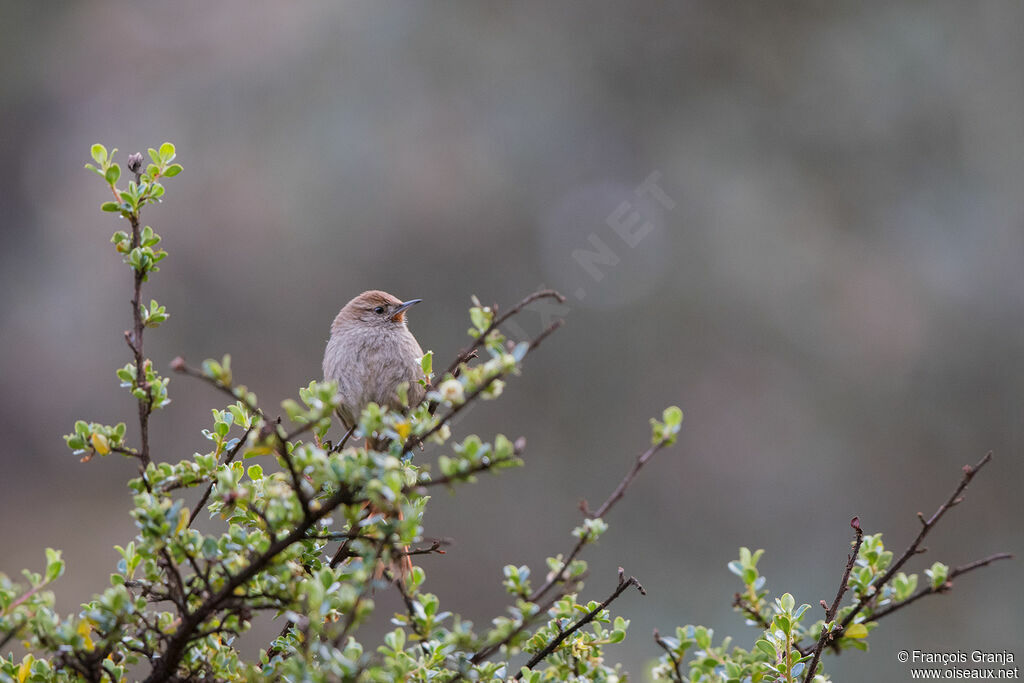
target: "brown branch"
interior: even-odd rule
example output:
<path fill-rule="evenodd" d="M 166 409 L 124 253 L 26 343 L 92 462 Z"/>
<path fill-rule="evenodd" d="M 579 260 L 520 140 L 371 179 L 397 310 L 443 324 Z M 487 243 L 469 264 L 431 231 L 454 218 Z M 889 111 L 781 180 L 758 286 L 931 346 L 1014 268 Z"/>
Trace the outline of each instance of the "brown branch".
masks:
<path fill-rule="evenodd" d="M 551 575 L 544 584 L 533 592 L 527 599 L 531 602 L 536 602 L 554 586 L 565 579 L 565 573 L 587 543 L 590 535 L 588 532 L 583 532 L 569 555 L 563 563 L 559 571 Z"/>
<path fill-rule="evenodd" d="M 207 487 L 200 499 L 192 510 L 187 526 L 189 528 L 196 518 L 198 514 L 205 506 L 216 484 L 215 482 L 211 482 Z M 235 446 L 230 449 L 221 464 L 228 464 L 232 462 L 246 442 L 248 437 L 252 430 L 251 425 L 239 439 Z"/>
<path fill-rule="evenodd" d="M 534 301 L 545 298 L 552 298 L 561 303 L 565 302 L 565 297 L 555 290 L 539 290 L 529 295 L 502 315 L 497 316 L 498 309 L 497 305 L 492 305 L 492 311 L 495 316 L 489 326 L 479 334 L 471 345 L 459 353 L 441 376 L 442 378 L 448 374 L 454 375 L 459 366 L 470 359 L 478 349 L 484 345 L 489 334 L 510 318 L 517 314 Z"/>
<path fill-rule="evenodd" d="M 410 435 L 404 444 L 402 454 L 409 453 L 416 445 L 424 442 L 432 435 L 437 432 L 477 398 L 496 381 L 508 375 L 508 372 L 498 372 L 491 376 L 472 392 L 466 396 L 463 402 L 455 406 L 447 413 L 432 427 L 422 435 Z M 524 357 L 534 350 L 552 333 L 564 324 L 564 320 L 556 320 L 536 337 L 529 342 Z"/>
<path fill-rule="evenodd" d="M 160 551 L 159 565 L 163 566 L 165 574 L 171 579 L 169 595 L 172 601 L 178 609 L 179 613 L 183 615 L 187 612 L 186 592 L 182 576 L 177 566 L 173 561 L 166 547 L 162 547 Z"/>
<path fill-rule="evenodd" d="M 188 366 L 184 358 L 179 356 L 172 360 L 170 366 L 173 371 L 199 379 L 209 384 L 219 391 L 231 397 L 233 400 L 241 402 L 250 412 L 258 416 L 265 422 L 269 422 L 269 420 L 259 407 L 249 401 L 246 395 L 239 396 L 235 392 L 235 387 L 224 383 L 198 369 Z"/>
<path fill-rule="evenodd" d="M 341 452 L 344 448 L 347 442 L 355 431 L 357 426 L 356 424 L 349 428 L 337 445 L 330 448 L 329 452 L 333 454 Z"/>
<path fill-rule="evenodd" d="M 657 628 L 655 628 L 653 634 L 655 642 L 665 651 L 673 665 L 674 671 L 673 680 L 679 683 L 683 683 L 682 664 L 680 658 L 676 656 L 672 649 L 668 644 L 661 636 Z"/>
<path fill-rule="evenodd" d="M 355 620 L 360 604 L 367 594 L 372 588 L 374 582 L 371 575 L 363 584 L 357 597 L 349 611 L 346 615 L 342 630 L 333 640 L 334 647 L 339 647 L 354 625 Z M 384 549 L 385 543 L 377 544 L 374 556 L 370 563 L 371 566 L 380 562 Z"/>
<path fill-rule="evenodd" d="M 536 665 L 553 653 L 564 640 L 584 626 L 592 621 L 630 586 L 635 586 L 642 595 L 646 595 L 646 591 L 634 576 L 630 576 L 627 580 L 624 576 L 624 570 L 620 567 L 618 571 L 618 584 L 614 592 L 598 606 L 579 619 L 567 630 L 562 631 L 541 650 L 528 661 L 524 668 L 532 670 Z M 522 669 L 513 677 L 517 680 L 522 679 Z"/>
<path fill-rule="evenodd" d="M 652 456 L 668 444 L 672 437 L 666 437 L 652 445 L 637 457 L 632 468 L 600 507 L 596 511 L 591 512 L 585 500 L 581 501 L 580 506 L 582 512 L 589 518 L 602 518 L 616 502 L 623 497 L 627 489 L 642 468 Z"/>
<path fill-rule="evenodd" d="M 922 589 L 904 601 L 891 605 L 871 615 L 871 620 L 876 621 L 928 595 L 943 593 L 951 589 L 953 579 L 971 571 L 988 565 L 996 561 L 1006 559 L 1011 559 L 1015 556 L 1010 553 L 998 553 L 987 557 L 955 568 L 948 573 L 947 581 L 938 587 L 930 586 Z"/>
<path fill-rule="evenodd" d="M 440 548 L 447 543 L 439 539 L 437 540 L 433 540 L 430 545 L 419 548 L 407 548 L 395 554 L 399 556 L 410 556 L 436 554 L 446 554 L 446 551 Z"/>
<path fill-rule="evenodd" d="M 605 516 L 622 497 L 643 466 L 649 461 L 652 456 L 667 445 L 670 437 L 666 437 L 646 450 L 637 457 L 632 467 L 625 477 L 600 506 L 596 512 L 591 512 L 585 500 L 581 501 L 580 508 L 584 515 L 590 518 L 596 518 Z M 589 534 L 585 532 L 580 537 L 559 571 L 552 574 L 544 584 L 540 587 L 527 599 L 534 603 L 556 584 L 565 579 L 565 573 L 589 540 Z"/>
<path fill-rule="evenodd" d="M 535 614 L 529 617 L 525 615 L 515 629 L 502 639 L 480 649 L 469 659 L 470 663 L 475 665 L 487 660 L 503 647 L 511 642 L 531 624 L 536 616 L 546 613 L 557 601 L 570 591 L 564 586 L 563 589 L 547 600 L 545 604 L 539 606 Z M 568 584 L 575 587 L 576 583 Z M 455 679 L 460 680 L 461 676 Z"/>
<path fill-rule="evenodd" d="M 423 631 L 420 625 L 416 620 L 415 605 L 405 586 L 405 582 L 401 577 L 397 577 L 389 568 L 386 572 L 389 579 L 397 589 L 405 605 L 408 616 L 408 622 L 410 626 L 421 641 L 421 645 L 426 652 L 429 646 L 426 642 L 428 639 L 429 635 Z"/>
<path fill-rule="evenodd" d="M 815 646 L 812 659 L 803 680 L 808 683 L 814 675 L 824 646 L 835 636 L 835 632 L 829 628 L 829 624 L 834 620 L 842 600 L 848 588 L 848 583 L 850 574 L 858 556 L 863 538 L 863 534 L 858 517 L 854 517 L 849 524 L 855 531 L 855 539 L 852 552 L 848 557 L 844 572 L 836 595 L 831 605 L 826 608 L 824 622 L 820 636 Z M 821 605 L 825 606 L 824 600 Z"/>
<path fill-rule="evenodd" d="M 173 676 L 197 628 L 220 608 L 222 604 L 233 596 L 235 589 L 245 584 L 259 574 L 273 558 L 293 544 L 302 540 L 310 528 L 323 518 L 329 515 L 339 506 L 350 502 L 351 494 L 346 487 L 342 487 L 333 494 L 315 511 L 305 510 L 303 521 L 285 536 L 272 542 L 265 552 L 252 554 L 245 568 L 233 575 L 229 575 L 220 591 L 209 597 L 193 611 L 183 615 L 180 625 L 169 638 L 164 651 L 144 683 L 163 683 Z"/>
<path fill-rule="evenodd" d="M 137 454 L 143 481 L 148 488 L 148 482 L 144 475 L 145 468 L 151 463 L 148 425 L 149 417 L 152 411 L 152 396 L 149 385 L 145 378 L 145 359 L 143 349 L 144 331 L 145 327 L 140 307 L 141 303 L 141 288 L 145 275 L 143 271 L 133 269 L 133 295 L 131 300 L 133 320 L 133 330 L 125 332 L 125 338 L 133 354 L 136 371 L 136 385 L 146 392 L 145 398 L 137 399 L 137 409 L 140 427 L 140 450 Z M 141 247 L 141 233 L 139 216 L 136 210 L 127 213 L 131 228 L 131 249 Z M 122 201 L 118 195 L 118 202 Z"/>
<path fill-rule="evenodd" d="M 881 589 L 889 582 L 910 558 L 924 550 L 919 548 L 926 536 L 948 510 L 961 502 L 963 492 L 974 477 L 992 458 L 991 450 L 975 466 L 965 465 L 962 470 L 963 474 L 961 480 L 953 492 L 928 520 L 920 512 L 918 516 L 922 526 L 916 538 L 897 560 L 893 563 L 882 577 L 872 582 L 865 594 L 856 604 L 854 608 L 843 620 L 841 625 L 844 629 L 881 593 Z"/>
<path fill-rule="evenodd" d="M 264 413 L 256 405 L 249 401 L 244 392 L 236 392 L 236 388 L 204 373 L 200 370 L 189 367 L 183 358 L 179 356 L 172 361 L 171 366 L 174 371 L 203 380 L 218 390 L 241 402 L 253 414 L 258 416 L 263 422 L 259 435 L 261 439 L 273 436 L 275 441 L 275 451 L 284 463 L 291 477 L 294 490 L 304 511 L 308 510 L 309 498 L 303 488 L 304 480 L 296 469 L 286 445 L 297 437 L 315 426 L 315 421 L 304 423 L 291 432 L 284 432 L 279 423 L 269 421 Z"/>
<path fill-rule="evenodd" d="M 526 441 L 524 437 L 519 437 L 513 444 L 513 453 L 505 458 L 487 459 L 477 463 L 465 471 L 417 482 L 403 487 L 402 494 L 406 495 L 414 491 L 430 487 L 450 485 L 457 482 L 462 482 L 475 475 L 492 469 L 497 466 L 517 459 L 525 449 Z"/>
<path fill-rule="evenodd" d="M 734 595 L 733 607 L 742 612 L 750 620 L 756 623 L 760 628 L 765 629 L 770 628 L 770 623 L 743 594 L 737 592 Z"/>

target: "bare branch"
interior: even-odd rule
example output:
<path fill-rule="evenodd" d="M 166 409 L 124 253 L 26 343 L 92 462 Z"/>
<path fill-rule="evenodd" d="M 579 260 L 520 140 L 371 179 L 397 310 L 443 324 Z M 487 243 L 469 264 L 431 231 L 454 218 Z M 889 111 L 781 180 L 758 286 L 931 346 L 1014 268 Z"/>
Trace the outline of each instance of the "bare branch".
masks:
<path fill-rule="evenodd" d="M 548 289 L 535 292 L 529 295 L 502 315 L 498 316 L 498 308 L 495 304 L 491 309 L 495 315 L 491 323 L 474 341 L 470 346 L 460 352 L 441 376 L 442 377 L 448 374 L 454 374 L 461 364 L 468 361 L 485 342 L 489 334 L 510 318 L 517 314 L 534 301 L 545 298 L 552 298 L 561 303 L 565 302 L 565 297 L 555 290 Z"/>
<path fill-rule="evenodd" d="M 828 627 L 829 623 L 833 621 L 848 587 L 849 576 L 856 561 L 863 538 L 863 534 L 858 517 L 854 517 L 849 524 L 855 531 L 855 539 L 852 552 L 848 557 L 844 572 L 836 595 L 832 603 L 826 609 L 822 631 L 813 651 L 813 656 L 804 676 L 804 683 L 809 683 L 815 672 L 824 646 L 835 636 L 836 632 Z"/>
<path fill-rule="evenodd" d="M 635 586 L 642 595 L 646 595 L 646 591 L 634 576 L 630 576 L 627 580 L 624 576 L 624 571 L 620 566 L 618 576 L 618 584 L 614 592 L 598 606 L 579 619 L 567 630 L 562 631 L 546 646 L 529 660 L 525 666 L 528 669 L 532 669 L 539 663 L 554 652 L 564 640 L 584 626 L 592 621 L 630 586 Z M 518 680 L 522 678 L 521 669 L 514 678 Z"/>
<path fill-rule="evenodd" d="M 682 666 L 682 661 L 675 654 L 672 649 L 668 644 L 661 636 L 657 628 L 654 628 L 653 635 L 655 641 L 666 653 L 673 665 L 673 680 L 677 683 L 683 683 Z"/>
<path fill-rule="evenodd" d="M 657 443 L 653 444 L 636 458 L 632 467 L 625 477 L 600 506 L 596 512 L 591 512 L 585 500 L 580 502 L 580 508 L 584 515 L 592 519 L 602 517 L 608 513 L 611 509 L 624 495 L 629 486 L 635 478 L 642 467 L 649 461 L 652 456 L 663 448 L 669 443 L 670 437 L 666 437 Z M 530 602 L 535 602 L 539 599 L 558 582 L 563 581 L 570 566 L 590 539 L 589 534 L 585 531 L 580 537 L 568 556 L 563 562 L 560 570 L 550 575 L 546 582 L 536 590 L 529 598 Z"/>
<path fill-rule="evenodd" d="M 200 499 L 196 504 L 191 513 L 187 526 L 191 526 L 199 513 L 205 506 L 215 486 L 215 482 L 211 482 L 207 487 Z M 250 426 L 239 439 L 235 446 L 230 449 L 224 459 L 222 464 L 226 464 L 231 463 L 240 451 L 252 430 Z"/>
<path fill-rule="evenodd" d="M 737 592 L 734 595 L 733 607 L 742 612 L 750 620 L 756 623 L 760 628 L 765 629 L 770 628 L 770 623 L 743 594 Z"/>
<path fill-rule="evenodd" d="M 920 513 L 918 516 L 922 523 L 922 527 L 914 540 L 903 553 L 889 568 L 884 575 L 874 581 L 869 589 L 856 605 L 854 609 L 845 617 L 841 624 L 844 629 L 881 593 L 881 588 L 889 582 L 911 557 L 924 551 L 919 547 L 927 535 L 949 509 L 962 501 L 962 494 L 975 475 L 992 459 L 992 452 L 988 452 L 975 466 L 965 465 L 962 470 L 963 476 L 954 491 L 929 519 L 925 519 Z"/>
<path fill-rule="evenodd" d="M 591 512 L 585 500 L 580 503 L 581 511 L 589 518 L 601 518 L 623 497 L 627 489 L 642 468 L 653 455 L 670 443 L 671 437 L 666 437 L 660 441 L 652 445 L 637 457 L 632 468 L 604 502 L 596 511 Z"/>
<path fill-rule="evenodd" d="M 484 392 L 496 381 L 510 374 L 506 372 L 498 372 L 491 376 L 472 392 L 466 396 L 463 402 L 455 406 L 438 421 L 435 425 L 422 435 L 410 435 L 403 447 L 403 454 L 410 452 L 417 444 L 425 442 L 429 437 L 438 431 Z M 543 340 L 560 327 L 565 322 L 562 320 L 556 320 L 529 343 L 524 357 L 537 348 Z"/>
<path fill-rule="evenodd" d="M 216 611 L 234 594 L 235 589 L 242 586 L 260 573 L 273 558 L 293 544 L 303 539 L 309 530 L 321 519 L 329 515 L 339 506 L 351 503 L 351 493 L 346 487 L 342 487 L 323 502 L 318 510 L 307 513 L 303 521 L 285 536 L 272 542 L 265 552 L 252 554 L 244 569 L 233 575 L 229 575 L 219 591 L 205 600 L 193 611 L 183 615 L 178 627 L 170 637 L 162 654 L 144 683 L 163 683 L 173 676 L 197 628 Z"/>
<path fill-rule="evenodd" d="M 946 592 L 952 588 L 952 582 L 956 577 L 1003 559 L 1011 559 L 1015 556 L 1010 553 L 998 553 L 985 558 L 952 569 L 948 575 L 947 581 L 938 587 L 929 586 L 920 590 L 912 596 L 901 602 L 889 606 L 872 614 L 871 619 L 876 621 L 926 596 Z"/>

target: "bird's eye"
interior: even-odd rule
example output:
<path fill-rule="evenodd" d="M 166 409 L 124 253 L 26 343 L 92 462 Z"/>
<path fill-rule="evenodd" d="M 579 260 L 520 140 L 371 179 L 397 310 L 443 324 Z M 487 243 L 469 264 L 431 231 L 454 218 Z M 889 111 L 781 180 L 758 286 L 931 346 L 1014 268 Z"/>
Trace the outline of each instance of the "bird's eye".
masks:
<path fill-rule="evenodd" d="M 385 312 L 385 308 L 382 306 L 378 306 L 373 309 L 376 314 L 382 314 Z"/>

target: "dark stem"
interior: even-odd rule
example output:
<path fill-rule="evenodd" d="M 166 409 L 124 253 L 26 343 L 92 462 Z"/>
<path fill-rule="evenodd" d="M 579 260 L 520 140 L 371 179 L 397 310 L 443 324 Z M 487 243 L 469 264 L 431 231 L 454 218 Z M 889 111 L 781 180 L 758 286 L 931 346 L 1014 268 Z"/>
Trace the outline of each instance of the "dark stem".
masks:
<path fill-rule="evenodd" d="M 293 544 L 302 540 L 316 523 L 333 512 L 339 505 L 351 503 L 351 493 L 344 486 L 326 499 L 318 511 L 305 510 L 303 521 L 287 535 L 273 542 L 266 551 L 251 556 L 246 567 L 236 574 L 228 577 L 220 591 L 209 597 L 193 611 L 183 614 L 180 625 L 169 638 L 165 649 L 144 683 L 164 683 L 174 675 L 189 643 L 193 640 L 198 627 L 234 595 L 234 591 L 260 573 L 273 558 Z"/>
<path fill-rule="evenodd" d="M 351 608 L 345 618 L 342 630 L 333 640 L 334 647 L 339 647 L 351 630 L 354 625 L 358 610 L 361 603 L 373 586 L 373 580 L 371 576 L 364 582 Z M 380 543 L 376 545 L 374 557 L 371 561 L 371 565 L 380 562 L 385 543 Z"/>
<path fill-rule="evenodd" d="M 454 417 L 477 398 L 496 381 L 507 375 L 507 372 L 498 372 L 491 376 L 472 392 L 466 396 L 463 402 L 455 406 L 438 421 L 435 425 L 422 435 L 410 435 L 404 444 L 402 454 L 409 453 L 417 444 L 425 442 L 430 436 L 437 432 Z M 561 320 L 556 320 L 536 337 L 528 343 L 528 347 L 524 357 L 537 348 L 544 339 L 560 327 L 565 322 Z"/>
<path fill-rule="evenodd" d="M 588 518 L 602 518 L 616 502 L 623 497 L 627 489 L 642 468 L 652 456 L 667 445 L 669 438 L 665 438 L 651 446 L 637 457 L 632 468 L 600 507 L 595 511 L 591 512 L 585 500 L 580 503 L 581 510 Z"/>
<path fill-rule="evenodd" d="M 470 663 L 475 665 L 487 660 L 503 647 L 511 642 L 533 622 L 533 618 L 524 617 L 522 620 L 512 632 L 500 640 L 482 648 L 469 659 Z M 564 590 L 558 592 L 553 596 L 547 600 L 545 604 L 538 607 L 536 614 L 538 615 L 546 613 L 561 597 L 570 591 Z"/>
<path fill-rule="evenodd" d="M 567 630 L 562 631 L 554 638 L 540 651 L 529 660 L 526 665 L 526 669 L 532 669 L 539 663 L 554 652 L 564 640 L 584 626 L 592 621 L 630 586 L 635 586 L 642 595 L 646 595 L 646 591 L 634 576 L 630 576 L 627 580 L 624 576 L 624 571 L 620 566 L 618 577 L 618 584 L 614 592 L 599 605 L 578 620 Z M 514 676 L 517 681 L 522 678 L 522 669 Z"/>
<path fill-rule="evenodd" d="M 215 482 L 211 482 L 207 487 L 200 499 L 192 510 L 187 526 L 191 526 L 199 513 L 205 506 L 215 486 Z M 239 439 L 235 446 L 229 451 L 222 464 L 228 464 L 232 462 L 244 445 L 253 427 L 249 427 Z"/>
<path fill-rule="evenodd" d="M 580 510 L 588 517 L 593 518 L 604 517 L 611 509 L 624 495 L 626 491 L 641 469 L 652 456 L 667 445 L 669 438 L 667 437 L 658 443 L 654 444 L 637 457 L 631 469 L 620 483 L 600 506 L 596 512 L 591 513 L 585 500 L 580 502 Z M 572 562 L 578 555 L 589 540 L 589 534 L 584 533 L 580 537 L 559 571 L 554 574 L 527 599 L 534 603 L 556 584 L 563 580 Z"/>
<path fill-rule="evenodd" d="M 148 383 L 145 378 L 145 359 L 143 351 L 144 324 L 140 308 L 141 300 L 141 288 L 145 272 L 134 270 L 134 278 L 133 296 L 131 301 L 133 317 L 133 331 L 126 334 L 126 341 L 133 352 L 136 369 L 136 385 L 146 392 L 145 398 L 138 399 L 138 413 L 140 428 L 141 446 L 137 456 L 140 461 L 140 473 L 151 463 L 148 427 L 149 417 L 152 411 L 152 397 Z M 141 242 L 140 222 L 137 212 L 128 213 L 132 231 L 131 242 L 132 249 L 139 247 Z"/>
<path fill-rule="evenodd" d="M 742 593 L 735 593 L 734 598 L 733 607 L 741 611 L 749 619 L 757 624 L 760 628 L 765 629 L 770 628 L 770 623 Z"/>
<path fill-rule="evenodd" d="M 672 649 L 668 644 L 661 636 L 657 628 L 655 628 L 653 634 L 655 642 L 665 651 L 673 665 L 673 680 L 679 683 L 683 683 L 682 668 L 681 670 L 682 663 L 679 657 L 676 656 Z"/>
<path fill-rule="evenodd" d="M 491 459 L 477 463 L 465 471 L 417 482 L 402 488 L 403 496 L 420 489 L 438 486 L 443 486 L 464 481 L 475 475 L 489 470 L 506 462 L 513 461 L 519 457 L 525 448 L 526 443 L 525 438 L 520 437 L 513 444 L 513 454 L 505 458 Z"/>
<path fill-rule="evenodd" d="M 995 561 L 1014 558 L 1012 553 L 998 553 L 987 557 L 955 568 L 948 573 L 947 581 L 937 588 L 930 586 L 920 590 L 912 596 L 901 602 L 889 606 L 872 614 L 871 619 L 876 621 L 928 595 L 946 592 L 952 588 L 952 579 L 971 571 L 988 565 Z"/>
<path fill-rule="evenodd" d="M 532 302 L 545 298 L 551 298 L 556 300 L 560 303 L 564 303 L 565 297 L 555 290 L 548 289 L 535 292 L 525 298 L 502 315 L 497 316 L 498 309 L 497 304 L 491 307 L 495 316 L 490 324 L 474 341 L 470 346 L 460 352 L 441 376 L 441 378 L 448 374 L 454 375 L 461 364 L 472 358 L 477 350 L 486 343 L 488 335 L 511 317 L 517 314 Z"/>
<path fill-rule="evenodd" d="M 881 593 L 881 589 L 890 581 L 909 559 L 923 550 L 919 550 L 921 544 L 927 535 L 949 509 L 963 501 L 961 495 L 973 478 L 992 458 L 992 452 L 988 452 L 976 465 L 964 465 L 962 479 L 953 492 L 928 520 L 920 512 L 918 516 L 922 526 L 916 538 L 897 560 L 892 564 L 884 575 L 874 581 L 852 611 L 843 620 L 841 626 L 846 627 Z"/>
<path fill-rule="evenodd" d="M 589 540 L 589 533 L 583 533 L 580 537 L 569 555 L 564 561 L 559 571 L 551 575 L 549 579 L 541 586 L 532 593 L 527 599 L 531 602 L 536 602 L 554 586 L 565 579 L 565 574 L 572 563 L 576 558 Z"/>
<path fill-rule="evenodd" d="M 854 517 L 850 523 L 855 532 L 855 539 L 852 553 L 849 555 L 837 593 L 832 603 L 826 609 L 822 631 L 813 651 L 813 656 L 804 678 L 804 683 L 808 683 L 814 675 L 823 649 L 827 642 L 835 636 L 835 632 L 828 625 L 834 620 L 840 604 L 848 588 L 849 576 L 858 556 L 863 537 L 863 533 L 858 517 Z"/>

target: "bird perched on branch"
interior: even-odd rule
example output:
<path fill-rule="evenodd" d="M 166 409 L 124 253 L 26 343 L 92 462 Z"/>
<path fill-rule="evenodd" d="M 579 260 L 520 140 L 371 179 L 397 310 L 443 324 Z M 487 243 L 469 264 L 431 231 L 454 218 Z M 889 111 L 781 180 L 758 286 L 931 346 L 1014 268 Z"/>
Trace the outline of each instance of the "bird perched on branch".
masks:
<path fill-rule="evenodd" d="M 409 406 L 415 406 L 423 399 L 426 389 L 417 381 L 424 378 L 420 362 L 424 352 L 407 326 L 406 311 L 422 300 L 414 299 L 403 301 L 383 291 L 371 290 L 358 295 L 343 307 L 334 320 L 323 360 L 324 379 L 337 381 L 341 403 L 339 414 L 346 429 L 352 429 L 358 422 L 362 410 L 372 401 L 387 409 L 401 408 L 397 389 L 401 383 L 407 383 Z"/>
<path fill-rule="evenodd" d="M 337 382 L 341 401 L 338 412 L 347 431 L 355 427 L 363 410 L 372 401 L 386 409 L 402 409 L 398 388 L 405 382 L 409 406 L 417 406 L 422 400 L 427 389 L 417 381 L 423 378 L 421 362 L 423 351 L 407 326 L 406 311 L 422 300 L 418 299 L 403 301 L 383 291 L 371 290 L 358 295 L 343 307 L 333 322 L 323 361 L 324 379 Z M 406 554 L 391 568 L 400 581 L 413 568 L 406 548 Z M 367 436 L 367 447 L 382 449 L 386 445 Z M 332 563 L 339 561 L 348 551 L 344 542 L 339 548 Z M 378 567 L 378 573 L 383 573 L 383 567 Z"/>

